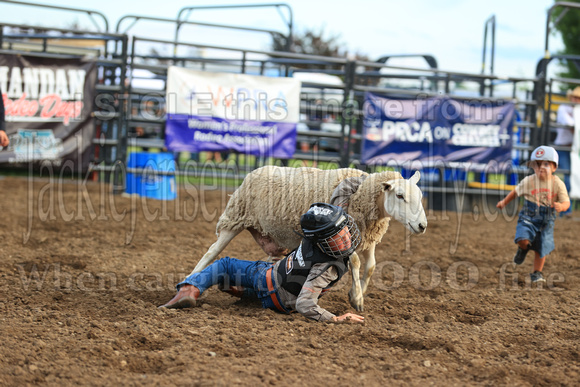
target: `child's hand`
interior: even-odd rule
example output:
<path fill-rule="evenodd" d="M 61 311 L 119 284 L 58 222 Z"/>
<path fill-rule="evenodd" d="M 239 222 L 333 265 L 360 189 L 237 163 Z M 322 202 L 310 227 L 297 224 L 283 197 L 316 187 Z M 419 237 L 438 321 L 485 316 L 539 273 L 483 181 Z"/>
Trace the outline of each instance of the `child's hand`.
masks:
<path fill-rule="evenodd" d="M 364 324 L 364 317 L 353 313 L 346 313 L 346 314 L 339 316 L 334 316 L 331 321 L 335 322 L 344 323 L 359 323 Z"/>
<path fill-rule="evenodd" d="M 501 200 L 497 203 L 496 207 L 499 209 L 503 209 L 506 205 L 505 200 Z"/>
<path fill-rule="evenodd" d="M 566 210 L 568 208 L 564 208 L 564 205 L 565 204 L 556 202 L 555 204 L 554 202 L 554 208 L 557 212 L 561 212 Z"/>

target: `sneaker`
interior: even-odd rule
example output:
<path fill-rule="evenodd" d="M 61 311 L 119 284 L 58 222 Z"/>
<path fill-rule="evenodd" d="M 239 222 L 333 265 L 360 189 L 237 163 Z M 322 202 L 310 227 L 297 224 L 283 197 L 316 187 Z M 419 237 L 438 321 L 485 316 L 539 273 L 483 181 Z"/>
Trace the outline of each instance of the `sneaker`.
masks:
<path fill-rule="evenodd" d="M 538 271 L 534 271 L 534 272 L 530 274 L 531 280 L 532 283 L 541 282 L 545 282 L 542 272 Z"/>
<path fill-rule="evenodd" d="M 527 254 L 529 250 L 529 248 L 524 250 L 519 247 L 513 259 L 514 264 L 519 265 L 523 263 Z"/>

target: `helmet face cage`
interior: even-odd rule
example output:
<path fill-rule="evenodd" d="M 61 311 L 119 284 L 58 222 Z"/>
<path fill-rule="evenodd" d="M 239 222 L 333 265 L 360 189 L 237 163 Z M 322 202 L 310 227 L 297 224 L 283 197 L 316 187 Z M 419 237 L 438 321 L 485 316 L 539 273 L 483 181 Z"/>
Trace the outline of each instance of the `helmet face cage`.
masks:
<path fill-rule="evenodd" d="M 331 235 L 328 235 L 322 238 L 318 238 L 317 243 L 318 247 L 327 255 L 336 258 L 343 258 L 352 255 L 361 242 L 361 237 L 360 232 L 353 218 L 349 214 L 345 214 L 338 219 Z"/>

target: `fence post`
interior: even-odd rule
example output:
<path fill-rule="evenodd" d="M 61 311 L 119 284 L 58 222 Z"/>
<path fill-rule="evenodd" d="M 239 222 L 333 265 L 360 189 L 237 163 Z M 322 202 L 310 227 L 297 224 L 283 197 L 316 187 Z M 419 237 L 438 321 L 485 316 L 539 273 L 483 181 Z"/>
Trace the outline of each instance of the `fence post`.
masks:
<path fill-rule="evenodd" d="M 543 124 L 543 132 L 541 138 L 541 144 L 548 144 L 550 136 L 550 117 L 552 102 L 552 89 L 553 81 L 554 80 L 550 79 L 548 84 L 547 105 L 545 108 L 545 112 L 544 116 L 545 118 Z"/>
<path fill-rule="evenodd" d="M 543 58 L 538 63 L 536 70 L 536 76 L 537 80 L 534 86 L 534 98 L 536 102 L 536 107 L 532 111 L 531 119 L 535 120 L 538 111 L 542 116 L 542 124 L 540 127 L 536 127 L 530 139 L 530 146 L 532 150 L 542 144 L 542 130 L 545 126 L 546 119 L 549 119 L 549 112 L 546 112 L 545 105 L 546 88 L 547 78 L 547 67 L 550 59 Z"/>
<path fill-rule="evenodd" d="M 125 84 L 128 58 L 128 36 L 124 35 L 122 39 L 122 45 L 120 58 L 122 62 L 120 66 L 120 78 L 119 76 L 120 87 L 118 109 L 119 116 L 117 118 L 117 148 L 115 160 L 115 165 L 119 164 L 124 165 L 127 153 L 127 139 L 128 135 L 127 120 L 128 109 L 130 109 L 130 97 L 128 94 L 126 99 L 125 97 L 131 87 L 127 88 Z M 125 174 L 116 167 L 113 172 L 113 194 L 120 194 L 124 192 L 125 186 Z"/>
<path fill-rule="evenodd" d="M 351 161 L 350 157 L 351 133 L 351 129 L 349 125 L 348 129 L 348 133 L 344 133 L 347 129 L 345 111 L 349 102 L 352 98 L 355 78 L 356 66 L 356 61 L 348 61 L 345 65 L 345 77 L 344 82 L 345 86 L 341 112 L 341 129 L 342 135 L 339 143 L 340 145 L 340 167 L 345 168 L 349 167 Z M 344 143 L 346 138 L 346 144 Z"/>

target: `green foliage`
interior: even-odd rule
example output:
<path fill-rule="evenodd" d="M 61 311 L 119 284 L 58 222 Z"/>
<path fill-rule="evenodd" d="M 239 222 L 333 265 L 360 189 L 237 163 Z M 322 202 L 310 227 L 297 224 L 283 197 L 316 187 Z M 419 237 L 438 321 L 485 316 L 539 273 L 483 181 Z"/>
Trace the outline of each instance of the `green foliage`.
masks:
<path fill-rule="evenodd" d="M 347 47 L 341 40 L 340 34 L 330 35 L 328 37 L 323 28 L 316 30 L 307 28 L 301 33 L 295 33 L 293 37 L 293 41 L 289 52 L 309 55 L 313 55 L 331 57 L 346 57 L 350 55 Z M 283 37 L 277 36 L 273 36 L 271 47 L 273 51 L 286 51 L 286 41 Z M 358 52 L 350 56 L 358 60 L 369 60 L 367 55 Z"/>
<path fill-rule="evenodd" d="M 293 41 L 289 51 L 293 53 L 330 57 L 336 57 L 343 58 L 348 57 L 351 59 L 361 61 L 371 61 L 368 55 L 358 52 L 354 53 L 350 53 L 347 46 L 342 42 L 339 34 L 331 35 L 326 34 L 323 27 L 319 30 L 309 29 L 307 28 L 300 33 L 295 33 L 293 37 Z M 293 67 L 297 68 L 320 69 L 340 69 L 342 65 L 323 64 L 319 64 L 306 61 L 303 63 L 294 63 Z M 271 47 L 273 51 L 287 51 L 286 46 L 286 40 L 280 36 L 273 36 Z M 379 79 L 360 79 L 356 82 L 361 85 L 376 85 Z M 366 71 L 374 70 L 374 68 L 364 67 Z"/>
<path fill-rule="evenodd" d="M 568 55 L 580 55 L 580 9 L 574 8 L 556 7 L 552 14 L 552 23 L 559 19 L 563 12 L 567 11 L 554 27 L 554 30 L 558 31 L 562 39 L 565 48 L 559 52 L 559 54 Z M 562 61 L 563 71 L 558 74 L 561 78 L 567 78 L 580 79 L 580 61 Z M 580 0 L 567 0 L 570 2 L 580 3 Z"/>
<path fill-rule="evenodd" d="M 302 33 L 294 35 L 290 51 L 294 53 L 335 57 L 341 57 L 345 56 L 347 52 L 342 44 L 339 40 L 341 35 L 324 36 L 323 28 L 318 31 L 307 29 Z M 285 51 L 286 47 L 286 42 L 282 37 L 274 36 L 272 44 L 272 49 L 275 51 Z"/>

